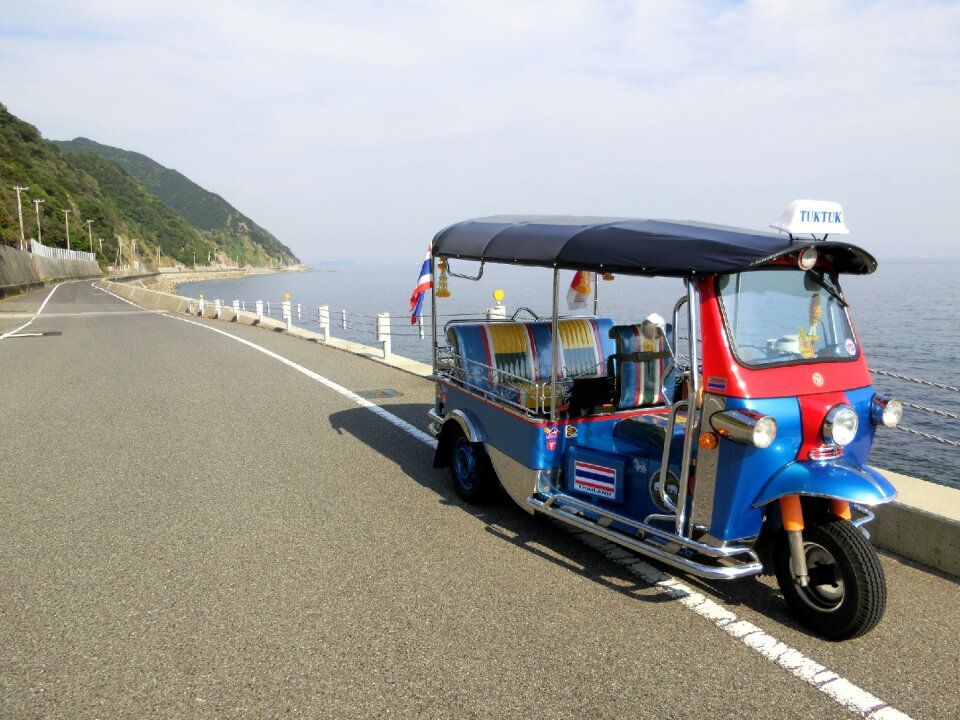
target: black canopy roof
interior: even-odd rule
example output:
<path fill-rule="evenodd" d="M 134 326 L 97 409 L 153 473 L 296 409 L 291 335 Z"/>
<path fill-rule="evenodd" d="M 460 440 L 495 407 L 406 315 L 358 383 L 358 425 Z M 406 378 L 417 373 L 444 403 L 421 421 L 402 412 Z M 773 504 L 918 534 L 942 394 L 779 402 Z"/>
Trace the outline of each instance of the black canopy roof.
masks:
<path fill-rule="evenodd" d="M 787 235 L 687 222 L 620 218 L 554 216 L 495 216 L 459 222 L 439 232 L 433 240 L 433 256 L 492 262 L 630 274 L 677 276 L 681 277 L 733 272 L 746 269 L 807 247 L 815 247 L 831 261 L 838 272 L 860 274 L 872 273 L 878 265 L 872 255 L 860 248 L 845 242 L 798 239 L 791 241 Z"/>

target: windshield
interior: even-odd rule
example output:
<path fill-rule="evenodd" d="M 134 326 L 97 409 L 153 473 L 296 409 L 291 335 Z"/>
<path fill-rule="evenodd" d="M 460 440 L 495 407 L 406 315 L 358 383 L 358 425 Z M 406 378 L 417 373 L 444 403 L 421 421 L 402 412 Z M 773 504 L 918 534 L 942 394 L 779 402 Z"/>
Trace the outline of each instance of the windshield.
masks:
<path fill-rule="evenodd" d="M 718 277 L 718 293 L 727 331 L 735 355 L 742 364 L 749 366 L 762 366 L 803 363 L 835 359 L 854 359 L 858 353 L 858 347 L 850 324 L 841 292 L 834 278 L 815 270 L 805 271 L 796 267 L 774 267 Z"/>

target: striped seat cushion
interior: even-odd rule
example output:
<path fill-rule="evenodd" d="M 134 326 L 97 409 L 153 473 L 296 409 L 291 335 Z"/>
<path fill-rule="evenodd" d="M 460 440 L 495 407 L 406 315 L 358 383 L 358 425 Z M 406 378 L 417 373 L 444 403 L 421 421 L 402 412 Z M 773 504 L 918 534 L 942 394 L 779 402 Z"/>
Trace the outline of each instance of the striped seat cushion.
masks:
<path fill-rule="evenodd" d="M 644 335 L 642 325 L 624 325 L 614 327 L 609 331 L 616 344 L 615 363 L 616 383 L 619 409 L 642 407 L 663 403 L 660 393 L 669 356 L 662 335 L 657 332 L 653 338 L 649 338 Z M 654 354 L 648 359 L 643 358 L 644 354 Z M 671 329 L 668 324 L 666 331 L 669 336 Z"/>
<path fill-rule="evenodd" d="M 561 346 L 562 368 L 562 377 L 569 378 L 606 375 L 604 347 L 599 335 L 600 331 L 597 320 L 582 318 L 570 318 L 559 321 L 558 333 Z"/>
<path fill-rule="evenodd" d="M 531 382 L 544 381 L 550 379 L 552 363 L 551 323 L 543 321 L 527 322 L 492 322 L 453 323 L 448 328 L 448 342 L 453 351 L 467 360 L 465 370 L 476 380 L 481 374 L 477 369 L 481 364 Z M 560 320 L 558 329 L 561 365 L 558 377 L 562 379 L 586 376 L 601 376 L 606 374 L 605 358 L 614 351 L 614 344 L 609 338 L 609 330 L 614 324 L 611 318 L 566 318 Z M 494 380 L 488 371 L 484 389 Z"/>

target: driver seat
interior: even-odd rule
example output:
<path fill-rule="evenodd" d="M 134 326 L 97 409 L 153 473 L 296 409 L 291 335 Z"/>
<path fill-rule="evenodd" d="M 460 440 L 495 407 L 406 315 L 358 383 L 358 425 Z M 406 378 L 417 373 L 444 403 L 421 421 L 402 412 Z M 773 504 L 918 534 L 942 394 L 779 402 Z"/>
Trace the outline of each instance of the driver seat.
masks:
<path fill-rule="evenodd" d="M 657 323 L 647 320 L 641 324 L 613 326 L 608 335 L 615 340 L 616 352 L 609 357 L 609 375 L 615 378 L 615 389 L 616 409 L 623 410 L 664 404 L 662 389 L 669 370 L 671 355 L 666 346 L 665 338 L 669 338 L 672 332 L 671 325 L 664 325 L 661 333 Z"/>

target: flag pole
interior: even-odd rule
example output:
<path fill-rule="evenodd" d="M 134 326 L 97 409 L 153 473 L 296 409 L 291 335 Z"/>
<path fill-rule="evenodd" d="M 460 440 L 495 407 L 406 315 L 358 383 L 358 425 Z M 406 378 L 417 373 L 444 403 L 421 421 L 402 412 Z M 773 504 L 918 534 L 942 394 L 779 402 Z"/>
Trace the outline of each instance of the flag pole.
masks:
<path fill-rule="evenodd" d="M 437 370 L 437 328 L 436 297 L 436 285 L 437 281 L 432 242 L 431 240 L 430 252 L 431 286 L 430 290 L 431 296 L 431 314 L 432 348 L 432 366 L 434 378 L 436 376 Z"/>
<path fill-rule="evenodd" d="M 593 273 L 594 277 L 594 304 L 593 315 L 595 318 L 599 316 L 598 307 L 599 283 L 599 274 L 595 272 Z"/>

